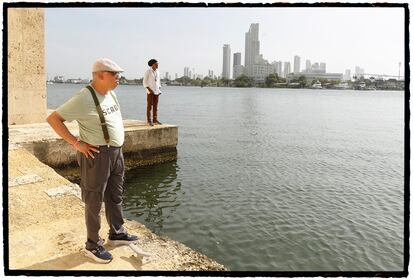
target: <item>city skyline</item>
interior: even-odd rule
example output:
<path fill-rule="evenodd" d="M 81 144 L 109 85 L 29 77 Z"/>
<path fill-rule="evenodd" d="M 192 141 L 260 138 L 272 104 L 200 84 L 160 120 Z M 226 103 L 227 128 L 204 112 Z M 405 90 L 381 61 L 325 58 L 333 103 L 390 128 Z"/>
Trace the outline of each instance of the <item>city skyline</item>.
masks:
<path fill-rule="evenodd" d="M 46 59 L 46 69 L 48 76 L 63 75 L 68 78 L 89 77 L 92 63 L 99 57 L 110 57 L 118 63 L 126 70 L 124 74 L 127 78 L 140 78 L 147 67 L 145 62 L 154 57 L 160 61 L 160 70 L 163 76 L 168 72 L 174 77 L 176 73 L 182 77 L 184 67 L 190 67 L 195 73 L 207 76 L 210 69 L 217 75 L 222 74 L 222 44 L 229 44 L 233 53 L 242 53 L 242 60 L 245 60 L 245 34 L 251 23 L 256 22 L 260 24 L 260 52 L 265 59 L 294 63 L 294 55 L 301 56 L 301 71 L 307 60 L 325 62 L 327 66 L 327 71 L 345 73 L 346 68 L 354 72 L 355 66 L 360 66 L 368 73 L 398 75 L 398 62 L 404 62 L 404 13 L 403 8 L 219 8 L 202 9 L 198 8 L 179 9 L 159 8 L 116 8 L 112 9 L 86 8 L 80 9 L 70 8 L 46 9 L 45 25 Z M 157 33 L 158 44 L 152 46 L 143 39 L 150 33 L 146 24 L 152 17 L 157 18 L 153 25 Z M 401 64 L 401 75 L 404 75 L 404 63 Z M 94 32 L 94 25 L 103 27 Z M 91 45 L 99 45 L 99 48 L 90 48 Z M 109 23 L 104 20 L 108 17 L 112 18 Z M 291 24 L 284 24 L 294 19 Z M 110 34 L 110 39 L 103 30 Z"/>

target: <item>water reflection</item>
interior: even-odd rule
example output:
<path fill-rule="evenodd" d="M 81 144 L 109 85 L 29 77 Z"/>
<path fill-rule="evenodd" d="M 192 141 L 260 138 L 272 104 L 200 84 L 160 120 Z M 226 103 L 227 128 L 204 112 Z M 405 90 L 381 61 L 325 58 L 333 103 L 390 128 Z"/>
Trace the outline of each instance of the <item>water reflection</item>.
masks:
<path fill-rule="evenodd" d="M 168 219 L 176 210 L 180 203 L 177 199 L 181 190 L 181 182 L 177 181 L 177 173 L 179 169 L 177 162 L 171 162 L 154 166 L 136 168 L 127 172 L 125 184 L 126 190 L 124 194 L 124 211 L 126 218 L 133 220 L 138 220 L 143 223 L 156 233 L 160 233 L 163 227 L 164 221 Z"/>

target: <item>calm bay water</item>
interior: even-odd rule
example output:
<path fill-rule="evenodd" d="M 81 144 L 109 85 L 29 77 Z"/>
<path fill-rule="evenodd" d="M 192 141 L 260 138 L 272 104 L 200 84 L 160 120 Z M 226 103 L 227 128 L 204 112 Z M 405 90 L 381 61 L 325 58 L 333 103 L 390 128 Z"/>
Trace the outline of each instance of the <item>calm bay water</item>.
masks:
<path fill-rule="evenodd" d="M 140 221 L 158 234 L 165 235 L 207 255 L 233 270 L 284 271 L 340 270 L 345 271 L 380 271 L 403 270 L 404 188 L 404 92 L 307 90 L 291 89 L 259 89 L 166 87 L 159 103 L 159 121 L 179 126 L 178 158 L 175 162 L 137 169 L 127 174 L 124 206 L 126 217 Z M 145 94 L 141 86 L 118 86 L 117 92 L 124 118 L 145 120 Z M 48 85 L 48 107 L 53 109 L 74 94 L 82 85 Z"/>

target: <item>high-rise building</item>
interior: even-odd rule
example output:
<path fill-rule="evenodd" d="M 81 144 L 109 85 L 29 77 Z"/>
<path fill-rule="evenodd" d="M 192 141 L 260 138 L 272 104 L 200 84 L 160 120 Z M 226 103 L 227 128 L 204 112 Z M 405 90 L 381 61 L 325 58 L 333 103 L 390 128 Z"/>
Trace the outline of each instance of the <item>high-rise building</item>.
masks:
<path fill-rule="evenodd" d="M 300 71 L 300 57 L 297 55 L 295 55 L 294 58 L 294 73 L 299 73 Z"/>
<path fill-rule="evenodd" d="M 248 76 L 251 77 L 253 76 L 253 67 L 256 57 L 257 56 L 258 56 L 260 52 L 259 31 L 259 24 L 257 23 L 252 23 L 250 26 L 249 31 L 245 33 L 245 65 L 246 71 Z"/>
<path fill-rule="evenodd" d="M 306 60 L 306 65 L 305 72 L 310 72 L 311 70 L 311 62 L 308 58 L 308 60 Z"/>
<path fill-rule="evenodd" d="M 311 72 L 315 73 L 319 72 L 319 64 L 320 63 L 316 62 L 312 64 L 311 68 Z"/>
<path fill-rule="evenodd" d="M 284 62 L 284 72 L 283 70 L 284 75 L 282 76 L 287 77 L 288 74 L 291 73 L 291 66 L 290 62 Z"/>
<path fill-rule="evenodd" d="M 241 63 L 241 53 L 239 52 L 233 54 L 233 79 L 235 79 L 242 75 L 244 70 L 243 64 L 242 66 Z"/>
<path fill-rule="evenodd" d="M 175 73 L 175 79 L 178 79 L 178 75 L 179 74 Z"/>
<path fill-rule="evenodd" d="M 238 53 L 234 53 L 233 56 L 233 66 L 240 65 L 241 65 L 241 54 L 239 51 Z"/>
<path fill-rule="evenodd" d="M 350 69 L 346 69 L 345 71 L 344 80 L 348 81 L 351 80 L 351 70 Z"/>
<path fill-rule="evenodd" d="M 358 66 L 356 66 L 355 69 L 355 75 L 358 79 L 359 78 L 364 76 L 364 69 Z"/>
<path fill-rule="evenodd" d="M 169 77 L 169 72 L 165 72 L 165 79 L 167 79 L 168 81 Z"/>
<path fill-rule="evenodd" d="M 321 62 L 319 66 L 319 69 L 321 73 L 326 73 L 326 63 L 325 62 Z"/>
<path fill-rule="evenodd" d="M 228 44 L 224 44 L 223 47 L 223 66 L 222 77 L 228 79 L 230 79 L 230 74 L 231 56 L 231 52 L 230 45 Z"/>
<path fill-rule="evenodd" d="M 274 70 L 276 74 L 280 77 L 282 77 L 282 61 L 275 61 L 271 64 L 274 66 Z"/>
<path fill-rule="evenodd" d="M 189 74 L 190 70 L 189 72 L 189 67 L 184 67 L 184 76 L 186 77 L 190 77 L 190 72 Z"/>
<path fill-rule="evenodd" d="M 214 75 L 213 70 L 208 70 L 208 77 L 212 79 L 214 78 Z"/>

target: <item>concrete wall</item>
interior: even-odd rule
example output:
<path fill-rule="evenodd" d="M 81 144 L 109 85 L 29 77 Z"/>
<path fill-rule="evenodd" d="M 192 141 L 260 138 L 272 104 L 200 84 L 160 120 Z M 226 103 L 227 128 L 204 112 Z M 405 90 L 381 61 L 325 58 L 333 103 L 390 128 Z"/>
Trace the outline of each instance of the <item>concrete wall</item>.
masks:
<path fill-rule="evenodd" d="M 44 31 L 44 10 L 37 8 L 7 8 L 8 38 L 7 46 L 8 58 L 8 124 L 22 124 L 44 122 L 46 117 L 46 87 L 45 64 Z"/>

